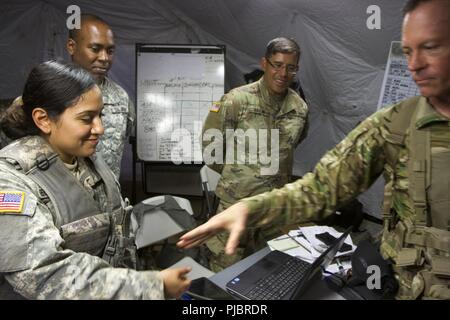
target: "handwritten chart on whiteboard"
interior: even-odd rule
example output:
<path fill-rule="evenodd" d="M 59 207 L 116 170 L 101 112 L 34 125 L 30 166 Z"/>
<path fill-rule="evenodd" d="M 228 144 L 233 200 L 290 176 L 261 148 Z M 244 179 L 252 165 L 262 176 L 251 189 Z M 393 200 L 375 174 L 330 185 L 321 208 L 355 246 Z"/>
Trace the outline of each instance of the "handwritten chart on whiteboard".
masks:
<path fill-rule="evenodd" d="M 137 154 L 139 159 L 146 161 L 155 161 L 168 162 L 173 160 L 174 151 L 185 163 L 202 161 L 200 139 L 202 124 L 214 102 L 219 100 L 224 93 L 224 47 L 218 46 L 172 46 L 138 45 L 136 54 L 137 74 Z M 179 140 L 173 136 L 175 132 L 182 133 L 189 143 L 180 148 Z"/>
<path fill-rule="evenodd" d="M 412 78 L 407 66 L 407 61 L 402 51 L 401 41 L 393 41 L 391 44 L 390 51 L 384 77 L 383 82 L 382 89 L 379 100 L 377 109 L 383 108 L 383 107 L 394 104 L 402 100 L 415 96 L 420 95 L 420 91 Z"/>

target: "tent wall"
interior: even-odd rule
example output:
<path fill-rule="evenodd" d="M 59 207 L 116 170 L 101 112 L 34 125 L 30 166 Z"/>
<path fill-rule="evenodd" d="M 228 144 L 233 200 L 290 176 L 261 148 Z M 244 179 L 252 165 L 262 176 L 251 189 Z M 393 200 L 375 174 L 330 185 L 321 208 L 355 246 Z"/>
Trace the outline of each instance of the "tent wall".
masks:
<path fill-rule="evenodd" d="M 135 93 L 135 67 L 134 46 L 135 42 L 164 44 L 225 44 L 227 48 L 226 75 L 226 90 L 245 83 L 242 75 L 258 67 L 268 40 L 281 35 L 295 38 L 299 41 L 302 51 L 299 76 L 311 110 L 311 124 L 308 138 L 296 151 L 294 174 L 301 175 L 310 170 L 323 154 L 337 143 L 362 120 L 375 111 L 381 87 L 384 70 L 391 41 L 400 39 L 402 0 L 396 0 L 238 0 L 168 0 L 164 1 L 148 0 L 110 1 L 88 0 L 50 0 L 42 1 L 20 0 L 3 0 L 0 5 L 0 73 L 4 76 L 0 86 L 0 98 L 13 98 L 20 94 L 27 74 L 32 67 L 41 61 L 57 58 L 69 59 L 64 47 L 67 37 L 66 20 L 69 15 L 65 12 L 69 5 L 76 4 L 82 11 L 96 14 L 107 20 L 114 30 L 117 47 L 115 61 L 109 75 L 125 88 L 133 100 Z M 382 186 L 380 182 L 374 189 L 360 197 L 368 213 L 379 217 Z M 381 10 L 381 30 L 368 30 L 366 23 L 369 16 L 366 9 L 371 5 L 377 5 Z M 131 174 L 129 158 L 124 163 L 123 174 Z"/>

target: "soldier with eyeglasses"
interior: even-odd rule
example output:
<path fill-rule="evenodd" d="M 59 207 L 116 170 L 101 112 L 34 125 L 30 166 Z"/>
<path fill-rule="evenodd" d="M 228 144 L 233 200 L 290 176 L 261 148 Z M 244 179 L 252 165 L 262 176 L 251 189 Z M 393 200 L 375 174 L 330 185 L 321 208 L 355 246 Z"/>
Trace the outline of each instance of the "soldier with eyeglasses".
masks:
<path fill-rule="evenodd" d="M 372 297 L 385 298 L 394 293 L 396 299 L 450 299 L 450 65 L 450 0 L 406 0 L 403 12 L 402 45 L 408 68 L 420 91 L 420 95 L 402 101 L 378 111 L 362 122 L 343 140 L 321 158 L 312 172 L 308 173 L 302 178 L 281 188 L 245 199 L 213 217 L 206 223 L 183 235 L 178 243 L 180 248 L 190 248 L 200 244 L 219 232 L 230 231 L 226 252 L 232 254 L 236 248 L 241 234 L 248 226 L 259 227 L 266 225 L 283 227 L 291 224 L 322 220 L 366 190 L 382 175 L 386 180 L 383 207 L 383 231 L 378 240 L 379 252 L 391 267 L 398 284 L 398 292 L 390 282 L 389 287 L 367 288 L 372 291 Z M 360 269 L 362 273 L 371 274 L 369 267 L 386 265 L 375 257 L 379 254 L 365 249 L 364 261 L 375 262 Z"/>
<path fill-rule="evenodd" d="M 203 126 L 203 134 L 211 129 L 219 129 L 223 136 L 223 162 L 211 164 L 205 161 L 209 167 L 220 173 L 221 177 L 217 186 L 215 192 L 220 201 L 217 212 L 221 212 L 241 199 L 278 188 L 289 182 L 291 178 L 293 161 L 293 154 L 296 147 L 306 136 L 307 128 L 308 107 L 299 95 L 290 87 L 299 69 L 298 65 L 301 53 L 300 48 L 296 42 L 292 39 L 282 37 L 271 40 L 267 45 L 265 55 L 260 62 L 264 75 L 260 80 L 234 89 L 222 97 L 220 101 L 212 106 Z M 246 235 L 246 241 L 242 241 L 243 246 L 238 249 L 236 254 L 232 256 L 224 255 L 224 247 L 227 240 L 227 234 L 220 234 L 208 241 L 207 246 L 210 252 L 210 268 L 217 272 L 259 249 L 265 245 L 265 241 L 280 231 L 268 229 L 251 229 Z M 261 169 L 265 164 L 261 163 L 260 154 L 256 155 L 251 154 L 253 143 L 259 148 L 260 140 L 260 133 L 266 130 L 268 138 L 273 134 L 278 134 L 279 147 L 275 155 L 279 162 L 278 170 L 272 174 L 263 175 Z M 238 143 L 233 143 L 233 150 L 227 150 L 226 135 L 227 129 L 235 130 L 241 129 L 245 132 L 252 128 L 256 133 L 256 140 L 248 139 L 244 155 L 237 147 Z M 203 139 L 203 155 L 205 159 L 209 156 L 207 147 L 211 144 L 211 140 Z M 233 154 L 234 161 L 230 162 L 227 153 Z M 256 156 L 256 164 L 249 160 Z M 267 148 L 270 152 L 270 142 Z M 279 131 L 270 131 L 275 128 Z M 266 139 L 271 142 L 271 137 Z"/>

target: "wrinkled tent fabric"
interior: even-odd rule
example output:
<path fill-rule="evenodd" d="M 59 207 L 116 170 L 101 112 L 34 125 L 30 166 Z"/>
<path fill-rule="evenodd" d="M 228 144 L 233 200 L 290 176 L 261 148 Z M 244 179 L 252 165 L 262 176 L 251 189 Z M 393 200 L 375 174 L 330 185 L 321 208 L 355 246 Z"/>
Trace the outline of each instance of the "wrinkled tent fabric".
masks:
<path fill-rule="evenodd" d="M 389 49 L 390 41 L 400 40 L 402 0 L 277 0 L 168 0 L 164 1 L 148 0 L 110 1 L 88 0 L 48 0 L 44 1 L 28 0 L 3 0 L 0 6 L 0 71 L 3 77 L 0 87 L 0 98 L 13 98 L 20 94 L 27 74 L 33 66 L 42 61 L 57 58 L 68 59 L 65 47 L 67 35 L 66 20 L 69 15 L 66 11 L 69 5 L 78 5 L 82 12 L 97 14 L 106 20 L 114 30 L 117 48 L 113 67 L 110 72 L 110 77 L 124 87 L 133 99 L 135 94 L 135 43 L 176 44 L 226 44 L 226 90 L 245 83 L 243 75 L 259 67 L 259 61 L 269 40 L 281 35 L 297 39 L 303 51 L 300 63 L 299 76 L 309 104 L 311 125 L 308 138 L 296 149 L 294 174 L 301 175 L 311 170 L 323 154 L 335 145 L 353 128 L 361 121 L 376 110 Z M 379 217 L 382 195 L 382 183 L 378 182 L 374 188 L 360 197 L 367 213 Z M 369 30 L 365 24 L 370 15 L 366 10 L 372 4 L 381 8 L 381 30 Z M 123 174 L 129 174 L 132 170 L 124 170 Z"/>

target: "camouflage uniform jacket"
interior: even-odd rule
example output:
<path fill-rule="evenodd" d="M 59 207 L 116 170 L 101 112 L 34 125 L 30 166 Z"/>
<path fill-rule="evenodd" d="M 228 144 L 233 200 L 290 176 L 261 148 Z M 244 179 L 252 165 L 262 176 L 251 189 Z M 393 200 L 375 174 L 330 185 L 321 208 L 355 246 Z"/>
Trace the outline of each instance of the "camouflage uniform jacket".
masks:
<path fill-rule="evenodd" d="M 133 133 L 133 129 L 135 118 L 135 111 L 134 106 L 128 95 L 124 89 L 110 79 L 106 77 L 100 87 L 102 92 L 104 108 L 102 114 L 102 120 L 105 131 L 99 142 L 97 148 L 97 152 L 101 153 L 103 158 L 115 175 L 119 180 L 121 161 L 125 144 L 129 136 Z"/>
<path fill-rule="evenodd" d="M 270 223 L 280 225 L 321 219 L 335 212 L 336 208 L 344 204 L 369 188 L 369 186 L 383 173 L 387 184 L 393 182 L 391 208 L 395 211 L 398 220 L 413 223 L 415 219 L 414 206 L 410 192 L 411 182 L 408 173 L 410 139 L 407 131 L 403 147 L 396 146 L 399 150 L 397 163 L 393 168 L 387 160 L 388 150 L 392 145 L 388 140 L 389 132 L 387 126 L 390 121 L 407 103 L 403 102 L 377 112 L 364 121 L 333 149 L 323 156 L 313 171 L 302 178 L 281 188 L 243 200 L 250 207 L 249 225 L 258 226 Z M 436 112 L 423 96 L 417 102 L 418 114 L 414 120 L 416 129 L 430 132 L 430 144 L 432 164 L 431 175 L 434 172 L 434 181 L 445 179 L 439 184 L 450 185 L 450 120 Z M 449 189 L 436 190 L 432 183 L 427 193 L 427 207 L 435 207 L 440 214 L 430 217 L 432 226 L 443 231 L 449 228 L 448 210 L 450 198 Z M 382 254 L 395 260 L 397 249 L 390 247 L 389 243 L 383 242 L 381 246 Z M 439 174 L 433 171 L 433 167 L 440 165 Z"/>
<path fill-rule="evenodd" d="M 203 127 L 203 132 L 209 129 L 219 129 L 223 136 L 223 155 L 226 160 L 226 154 L 233 151 L 234 156 L 233 163 L 225 160 L 223 165 L 211 165 L 210 167 L 220 173 L 221 177 L 215 191 L 216 195 L 224 202 L 230 204 L 243 198 L 261 193 L 282 186 L 288 182 L 292 173 L 293 155 L 295 148 L 306 135 L 308 110 L 307 105 L 293 90 L 289 89 L 285 97 L 281 98 L 270 95 L 263 78 L 258 81 L 232 90 L 221 98 L 220 103 L 214 106 L 209 113 Z M 261 155 L 270 155 L 270 143 L 267 143 L 267 152 L 261 151 L 260 134 L 260 129 L 267 129 L 267 137 L 264 142 L 271 140 L 271 129 L 279 129 L 279 151 L 273 157 L 278 157 L 278 169 L 272 174 L 261 174 L 261 168 L 271 166 L 261 163 Z M 233 130 L 242 129 L 244 133 L 249 129 L 256 129 L 256 141 L 252 140 L 245 146 L 245 140 L 234 139 L 233 150 L 226 149 L 226 133 L 229 129 Z M 248 151 L 257 143 L 258 149 L 257 155 Z M 205 157 L 205 149 L 211 142 L 203 140 L 203 151 Z M 238 152 L 244 143 L 245 153 Z"/>
<path fill-rule="evenodd" d="M 82 220 L 85 225 L 79 224 L 74 228 L 59 226 L 55 206 L 42 188 L 20 170 L 7 158 L 1 158 L 0 163 L 0 193 L 25 192 L 22 212 L 10 212 L 0 209 L 0 298 L 18 298 L 23 297 L 30 299 L 164 299 L 163 281 L 155 271 L 137 271 L 125 268 L 114 268 L 98 255 L 72 249 L 74 247 L 92 247 L 91 242 L 99 242 L 97 238 L 101 236 L 108 236 L 109 220 L 103 221 L 99 218 Z M 78 158 L 78 166 L 66 167 L 87 193 L 98 204 L 100 212 L 106 210 L 107 204 L 104 184 L 90 160 Z M 41 140 L 27 137 L 13 143 L 22 144 L 20 158 L 25 161 L 36 158 L 38 154 L 47 153 L 50 147 Z M 80 238 L 71 237 L 79 241 L 70 243 L 70 233 L 83 232 L 83 227 L 91 240 L 88 244 Z M 96 238 L 88 235 L 106 226 L 106 235 L 98 232 Z M 64 197 L 72 190 L 61 190 L 59 196 Z M 7 288 L 13 288 L 18 295 L 14 296 L 14 292 Z"/>

